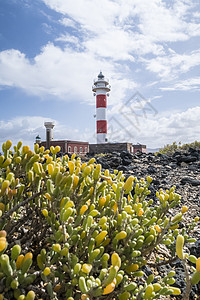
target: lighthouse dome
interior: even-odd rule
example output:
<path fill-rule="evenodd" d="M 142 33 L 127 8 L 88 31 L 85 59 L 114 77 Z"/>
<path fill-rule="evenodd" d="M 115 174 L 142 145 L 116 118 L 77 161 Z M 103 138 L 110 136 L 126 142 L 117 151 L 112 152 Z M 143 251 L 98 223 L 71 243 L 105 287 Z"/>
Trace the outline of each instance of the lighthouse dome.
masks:
<path fill-rule="evenodd" d="M 102 72 L 101 70 L 98 76 L 98 79 L 104 79 L 104 74 L 103 76 Z"/>

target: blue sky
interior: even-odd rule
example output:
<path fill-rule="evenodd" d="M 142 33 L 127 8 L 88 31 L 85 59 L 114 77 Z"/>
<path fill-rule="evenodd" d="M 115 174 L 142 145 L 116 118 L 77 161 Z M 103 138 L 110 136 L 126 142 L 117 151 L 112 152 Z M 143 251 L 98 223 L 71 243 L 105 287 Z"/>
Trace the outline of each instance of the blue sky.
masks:
<path fill-rule="evenodd" d="M 111 91 L 108 100 L 108 140 L 112 142 L 117 141 L 124 141 L 147 144 L 148 148 L 156 148 L 175 141 L 184 143 L 199 140 L 200 131 L 200 0 L 179 0 L 175 1 L 153 0 L 64 0 L 0 0 L 0 102 L 1 108 L 0 131 L 0 144 L 9 138 L 15 143 L 20 140 L 32 147 L 37 134 L 44 140 L 45 136 L 44 121 L 55 121 L 54 139 L 69 139 L 95 142 L 95 98 L 91 90 L 94 79 L 101 70 L 111 83 Z"/>

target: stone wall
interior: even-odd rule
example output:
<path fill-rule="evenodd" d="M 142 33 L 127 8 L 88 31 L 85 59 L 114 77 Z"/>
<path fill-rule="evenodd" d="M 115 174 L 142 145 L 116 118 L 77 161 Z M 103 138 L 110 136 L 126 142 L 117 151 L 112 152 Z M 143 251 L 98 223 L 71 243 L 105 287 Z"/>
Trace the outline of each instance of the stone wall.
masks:
<path fill-rule="evenodd" d="M 133 152 L 133 148 L 131 143 L 106 143 L 102 144 L 90 144 L 89 147 L 89 153 L 92 154 L 109 153 L 116 152 L 120 152 L 124 151 Z"/>

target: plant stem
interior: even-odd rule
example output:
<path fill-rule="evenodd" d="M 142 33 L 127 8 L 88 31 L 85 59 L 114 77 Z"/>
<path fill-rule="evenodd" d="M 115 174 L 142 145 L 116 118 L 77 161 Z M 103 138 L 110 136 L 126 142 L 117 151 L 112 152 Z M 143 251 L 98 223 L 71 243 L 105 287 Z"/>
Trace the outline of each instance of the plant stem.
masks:
<path fill-rule="evenodd" d="M 189 298 L 191 290 L 191 283 L 189 274 L 188 270 L 188 266 L 186 262 L 186 259 L 182 260 L 182 261 L 185 273 L 186 279 L 186 288 L 183 296 L 183 300 L 189 300 Z"/>
<path fill-rule="evenodd" d="M 23 206 L 32 200 L 41 195 L 43 191 L 41 191 L 37 193 L 28 198 L 14 206 L 14 207 L 4 214 L 2 216 L 0 220 L 0 223 L 5 219 L 11 215 L 12 215 L 12 213 L 22 206 Z"/>

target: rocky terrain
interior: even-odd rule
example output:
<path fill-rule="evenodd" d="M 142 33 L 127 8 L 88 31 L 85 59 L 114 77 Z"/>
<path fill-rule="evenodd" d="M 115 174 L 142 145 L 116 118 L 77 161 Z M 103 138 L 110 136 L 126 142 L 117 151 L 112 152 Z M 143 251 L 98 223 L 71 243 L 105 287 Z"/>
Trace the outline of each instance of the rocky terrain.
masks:
<path fill-rule="evenodd" d="M 190 208 L 185 216 L 186 221 L 196 216 L 200 216 L 200 150 L 196 150 L 191 148 L 187 151 L 176 151 L 170 156 L 160 153 L 156 155 L 152 153 L 147 154 L 143 153 L 131 154 L 125 151 L 118 153 L 114 153 L 102 155 L 97 155 L 96 159 L 98 163 L 101 163 L 104 169 L 109 169 L 111 173 L 114 169 L 123 170 L 126 176 L 133 175 L 139 179 L 142 178 L 146 178 L 149 174 L 153 179 L 150 188 L 151 192 L 150 196 L 156 203 L 156 191 L 160 189 L 168 189 L 174 185 L 176 186 L 176 192 L 182 196 L 180 208 L 183 204 Z M 180 261 L 178 259 L 173 265 L 176 270 L 176 285 L 183 290 L 185 285 L 183 267 Z M 196 226 L 194 233 L 197 242 L 190 247 L 190 253 L 200 258 L 200 226 Z M 198 287 L 194 287 L 191 293 L 191 299 L 200 299 L 200 284 Z M 167 266 L 163 266 L 159 268 L 159 272 L 163 273 L 167 273 Z"/>
<path fill-rule="evenodd" d="M 116 153 L 108 154 L 96 157 L 97 162 L 102 164 L 103 169 L 109 169 L 111 173 L 115 169 L 122 170 L 126 176 L 133 175 L 139 179 L 151 176 L 153 180 L 150 187 L 151 191 L 151 197 L 156 201 L 155 192 L 161 188 L 164 189 L 168 189 L 174 185 L 176 186 L 176 192 L 182 196 L 182 204 L 186 205 L 190 208 L 187 214 L 189 217 L 200 216 L 200 208 L 199 204 L 200 198 L 200 150 L 195 150 L 191 148 L 186 152 L 176 152 L 170 156 L 163 154 L 156 155 L 152 153 L 147 154 L 138 152 L 137 154 L 132 154 L 128 152 L 124 151 L 120 153 Z M 200 227 L 197 233 L 200 237 Z"/>

